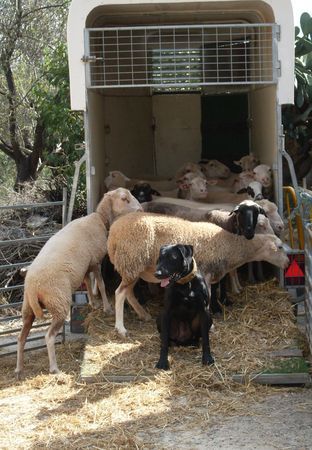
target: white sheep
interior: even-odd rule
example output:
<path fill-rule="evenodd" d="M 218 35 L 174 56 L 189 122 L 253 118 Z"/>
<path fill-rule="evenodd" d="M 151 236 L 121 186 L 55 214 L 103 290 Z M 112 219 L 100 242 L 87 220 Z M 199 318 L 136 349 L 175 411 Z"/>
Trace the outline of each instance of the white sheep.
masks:
<path fill-rule="evenodd" d="M 257 157 L 252 152 L 248 155 L 246 155 L 241 158 L 239 159 L 241 160 L 235 160 L 234 163 L 240 167 L 241 167 L 243 171 L 246 171 L 251 170 L 255 167 L 260 164 L 260 163 Z"/>
<path fill-rule="evenodd" d="M 199 174 L 202 173 L 201 167 L 199 164 L 190 162 L 188 162 L 186 163 L 176 171 L 175 176 L 175 180 L 179 180 L 181 178 L 186 174 L 191 173 L 195 173 Z"/>
<path fill-rule="evenodd" d="M 256 201 L 264 210 L 276 235 L 280 236 L 284 229 L 284 223 L 281 217 L 278 212 L 278 208 L 276 204 L 274 202 L 270 201 L 267 199 L 262 199 Z"/>
<path fill-rule="evenodd" d="M 127 332 L 124 326 L 123 317 L 123 306 L 126 298 L 140 318 L 147 320 L 151 317 L 138 302 L 133 292 L 133 288 L 137 280 L 141 278 L 148 282 L 159 283 L 154 274 L 160 247 L 167 244 L 187 243 L 194 246 L 194 256 L 209 285 L 218 282 L 225 274 L 250 261 L 262 260 L 267 261 L 284 269 L 288 264 L 288 258 L 283 249 L 281 240 L 274 235 L 257 235 L 251 240 L 246 240 L 244 237 L 232 234 L 213 224 L 201 222 L 191 222 L 179 218 L 150 213 L 134 213 L 117 219 L 111 227 L 107 243 L 109 257 L 122 279 L 121 283 L 115 293 L 116 329 L 120 335 L 125 336 Z"/>
<path fill-rule="evenodd" d="M 119 187 L 121 187 L 129 189 L 133 189 L 136 184 L 141 183 L 149 183 L 152 187 L 154 189 L 158 191 L 163 190 L 171 190 L 176 188 L 176 183 L 174 179 L 157 179 L 153 178 L 147 179 L 129 178 L 120 171 L 115 170 L 109 172 L 109 175 L 105 178 L 104 182 L 106 187 L 108 191 L 113 190 Z"/>
<path fill-rule="evenodd" d="M 271 167 L 265 164 L 261 164 L 253 168 L 252 172 L 254 177 L 254 181 L 258 181 L 266 188 L 271 188 L 272 186 L 272 171 Z"/>
<path fill-rule="evenodd" d="M 110 313 L 111 307 L 106 296 L 104 283 L 101 275 L 100 264 L 107 251 L 107 237 L 108 231 L 114 219 L 125 213 L 142 210 L 141 205 L 126 189 L 120 188 L 104 195 L 95 212 L 71 222 L 49 239 L 29 267 L 25 278 L 24 297 L 22 309 L 23 325 L 18 340 L 16 375 L 20 378 L 23 368 L 23 354 L 25 343 L 35 317 L 43 318 L 43 308 L 47 309 L 53 317 L 45 338 L 49 357 L 50 373 L 57 373 L 58 369 L 55 354 L 55 339 L 57 334 L 61 329 L 68 314 L 72 299 L 72 295 L 85 280 L 90 298 L 92 302 L 92 293 L 88 273 L 93 272 L 102 296 L 104 310 Z"/>
<path fill-rule="evenodd" d="M 188 183 L 189 189 L 187 193 L 186 199 L 190 200 L 203 202 L 208 203 L 232 203 L 236 204 L 241 202 L 241 201 L 249 199 L 249 197 L 247 193 L 238 194 L 222 190 L 209 191 L 209 180 L 205 180 L 199 177 L 195 177 Z"/>
<path fill-rule="evenodd" d="M 207 178 L 219 178 L 226 179 L 230 177 L 231 173 L 231 171 L 226 165 L 219 161 L 214 159 L 213 159 L 200 163 L 203 172 Z"/>

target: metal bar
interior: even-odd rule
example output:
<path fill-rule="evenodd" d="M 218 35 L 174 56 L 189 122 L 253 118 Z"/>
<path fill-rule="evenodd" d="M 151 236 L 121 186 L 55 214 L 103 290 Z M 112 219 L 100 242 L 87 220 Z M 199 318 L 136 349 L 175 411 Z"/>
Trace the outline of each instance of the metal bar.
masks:
<path fill-rule="evenodd" d="M 58 201 L 54 202 L 38 203 L 30 204 L 26 204 L 10 205 L 0 206 L 0 210 L 9 209 L 24 209 L 22 208 L 28 209 L 26 208 L 32 209 L 42 207 L 47 207 L 60 206 L 64 203 L 61 201 Z"/>
<path fill-rule="evenodd" d="M 65 186 L 63 189 L 63 198 L 62 215 L 62 227 L 64 227 L 65 226 L 67 222 L 66 221 L 67 201 L 67 189 Z"/>
<path fill-rule="evenodd" d="M 5 331 L 1 331 L 0 333 L 0 337 L 2 335 L 7 335 L 12 333 L 21 331 L 22 327 L 16 327 L 18 328 L 9 329 Z M 45 327 L 51 324 L 51 322 L 45 322 L 47 323 L 36 324 L 32 325 L 32 329 L 35 329 Z"/>
<path fill-rule="evenodd" d="M 173 29 L 171 28 L 179 29 L 183 29 L 188 28 L 193 29 L 208 28 L 206 29 L 213 28 L 228 28 L 229 26 L 233 28 L 244 28 L 242 27 L 251 28 L 259 27 L 264 28 L 270 28 L 276 25 L 275 23 L 257 23 L 247 24 L 223 24 L 213 25 L 209 24 L 199 25 L 177 25 L 171 26 L 173 25 L 150 26 L 120 27 L 115 27 L 93 28 L 87 28 L 86 31 L 113 31 L 122 29 L 123 30 L 131 30 L 134 28 L 137 30 L 144 30 Z"/>
<path fill-rule="evenodd" d="M 22 302 L 17 302 L 5 304 L 1 304 L 0 307 L 0 309 L 13 308 L 21 306 L 23 302 L 21 301 Z M 1 317 L 0 319 L 1 321 Z"/>
<path fill-rule="evenodd" d="M 29 242 L 35 242 L 48 240 L 49 238 L 53 236 L 53 234 L 48 234 L 50 235 L 45 235 L 33 237 L 25 238 L 10 240 L 1 240 L 0 243 L 0 247 L 8 245 L 24 243 Z"/>
<path fill-rule="evenodd" d="M 22 319 L 22 315 L 17 315 L 19 316 L 12 316 L 4 317 L 0 318 L 0 323 L 5 322 L 12 321 L 20 319 Z"/>
<path fill-rule="evenodd" d="M 20 289 L 24 287 L 24 284 L 20 284 L 22 285 L 17 285 L 6 287 L 2 287 L 0 288 L 0 292 L 6 292 L 15 290 Z"/>
<path fill-rule="evenodd" d="M 26 262 L 16 263 L 15 263 L 3 265 L 0 265 L 0 270 L 10 269 L 12 268 L 23 267 L 31 264 L 31 261 Z"/>
<path fill-rule="evenodd" d="M 38 345 L 40 346 L 26 347 L 24 348 L 24 352 L 29 351 L 35 350 L 42 349 L 46 348 L 46 345 Z M 17 353 L 16 349 L 15 351 L 10 352 L 6 353 L 0 353 L 0 357 L 3 357 L 13 355 Z M 58 345 L 64 343 L 61 341 L 55 341 L 55 345 Z"/>

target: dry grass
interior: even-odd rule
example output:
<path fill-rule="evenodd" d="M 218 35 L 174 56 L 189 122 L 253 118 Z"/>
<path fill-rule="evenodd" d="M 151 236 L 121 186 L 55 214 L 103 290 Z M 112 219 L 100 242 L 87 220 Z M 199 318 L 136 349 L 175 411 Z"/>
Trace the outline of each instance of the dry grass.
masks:
<path fill-rule="evenodd" d="M 93 367 L 97 381 L 91 384 L 82 383 L 78 377 L 85 345 L 81 342 L 68 342 L 63 346 L 57 346 L 58 363 L 64 374 L 55 377 L 47 374 L 48 363 L 46 351 L 26 353 L 26 380 L 17 383 L 14 378 L 15 357 L 1 359 L 0 390 L 0 449 L 39 449 L 43 448 L 62 449 L 135 449 L 162 448 L 151 444 L 166 427 L 179 427 L 191 421 L 192 425 L 205 427 L 218 417 L 244 414 L 251 403 L 263 399 L 274 392 L 274 388 L 251 384 L 242 386 L 231 381 L 231 375 L 236 372 L 249 373 L 263 368 L 267 363 L 266 352 L 291 346 L 300 336 L 294 320 L 287 293 L 277 287 L 276 282 L 272 282 L 246 288 L 231 310 L 227 310 L 224 319 L 215 319 L 215 331 L 211 336 L 211 347 L 217 364 L 205 368 L 201 364 L 201 348 L 170 348 L 171 370 L 167 372 L 154 369 L 159 355 L 159 338 L 154 321 L 147 323 L 141 323 L 129 309 L 125 312 L 125 323 L 132 338 L 122 341 L 114 332 L 114 318 L 105 318 L 98 309 L 89 316 L 90 341 L 87 345 L 87 361 L 89 370 Z M 117 383 L 111 381 L 115 375 L 133 375 L 133 382 Z M 160 306 L 155 301 L 147 306 L 154 318 Z"/>

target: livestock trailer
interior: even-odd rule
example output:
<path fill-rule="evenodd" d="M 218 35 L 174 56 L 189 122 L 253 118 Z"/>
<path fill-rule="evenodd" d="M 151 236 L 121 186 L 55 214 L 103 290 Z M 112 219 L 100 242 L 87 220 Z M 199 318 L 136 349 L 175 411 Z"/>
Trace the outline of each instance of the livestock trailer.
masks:
<path fill-rule="evenodd" d="M 70 77 L 71 107 L 84 112 L 85 124 L 87 173 L 88 211 L 92 212 L 105 189 L 104 179 L 110 170 L 120 170 L 128 176 L 142 177 L 153 176 L 165 177 L 174 175 L 176 169 L 188 161 L 195 162 L 202 158 L 236 160 L 252 151 L 257 155 L 262 163 L 271 165 L 273 169 L 276 201 L 282 205 L 282 153 L 284 146 L 281 118 L 281 106 L 293 102 L 294 84 L 294 30 L 291 0 L 183 0 L 122 0 L 118 1 L 100 0 L 72 0 L 68 20 L 68 46 Z"/>

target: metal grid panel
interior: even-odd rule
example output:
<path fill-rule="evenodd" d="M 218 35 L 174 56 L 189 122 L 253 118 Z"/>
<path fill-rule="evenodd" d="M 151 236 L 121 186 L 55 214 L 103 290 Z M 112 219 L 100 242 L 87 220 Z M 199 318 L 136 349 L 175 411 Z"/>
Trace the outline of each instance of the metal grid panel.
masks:
<path fill-rule="evenodd" d="M 311 354 L 312 352 L 312 223 L 306 223 L 305 226 L 305 301 L 306 323 L 306 331 L 307 337 L 309 341 Z"/>
<path fill-rule="evenodd" d="M 277 81 L 277 57 L 276 46 L 277 26 L 273 24 L 235 24 L 233 25 L 209 25 L 111 28 L 93 29 L 86 29 L 86 54 L 83 59 L 87 63 L 87 87 L 100 88 L 111 87 L 183 87 L 228 84 L 271 84 Z"/>

